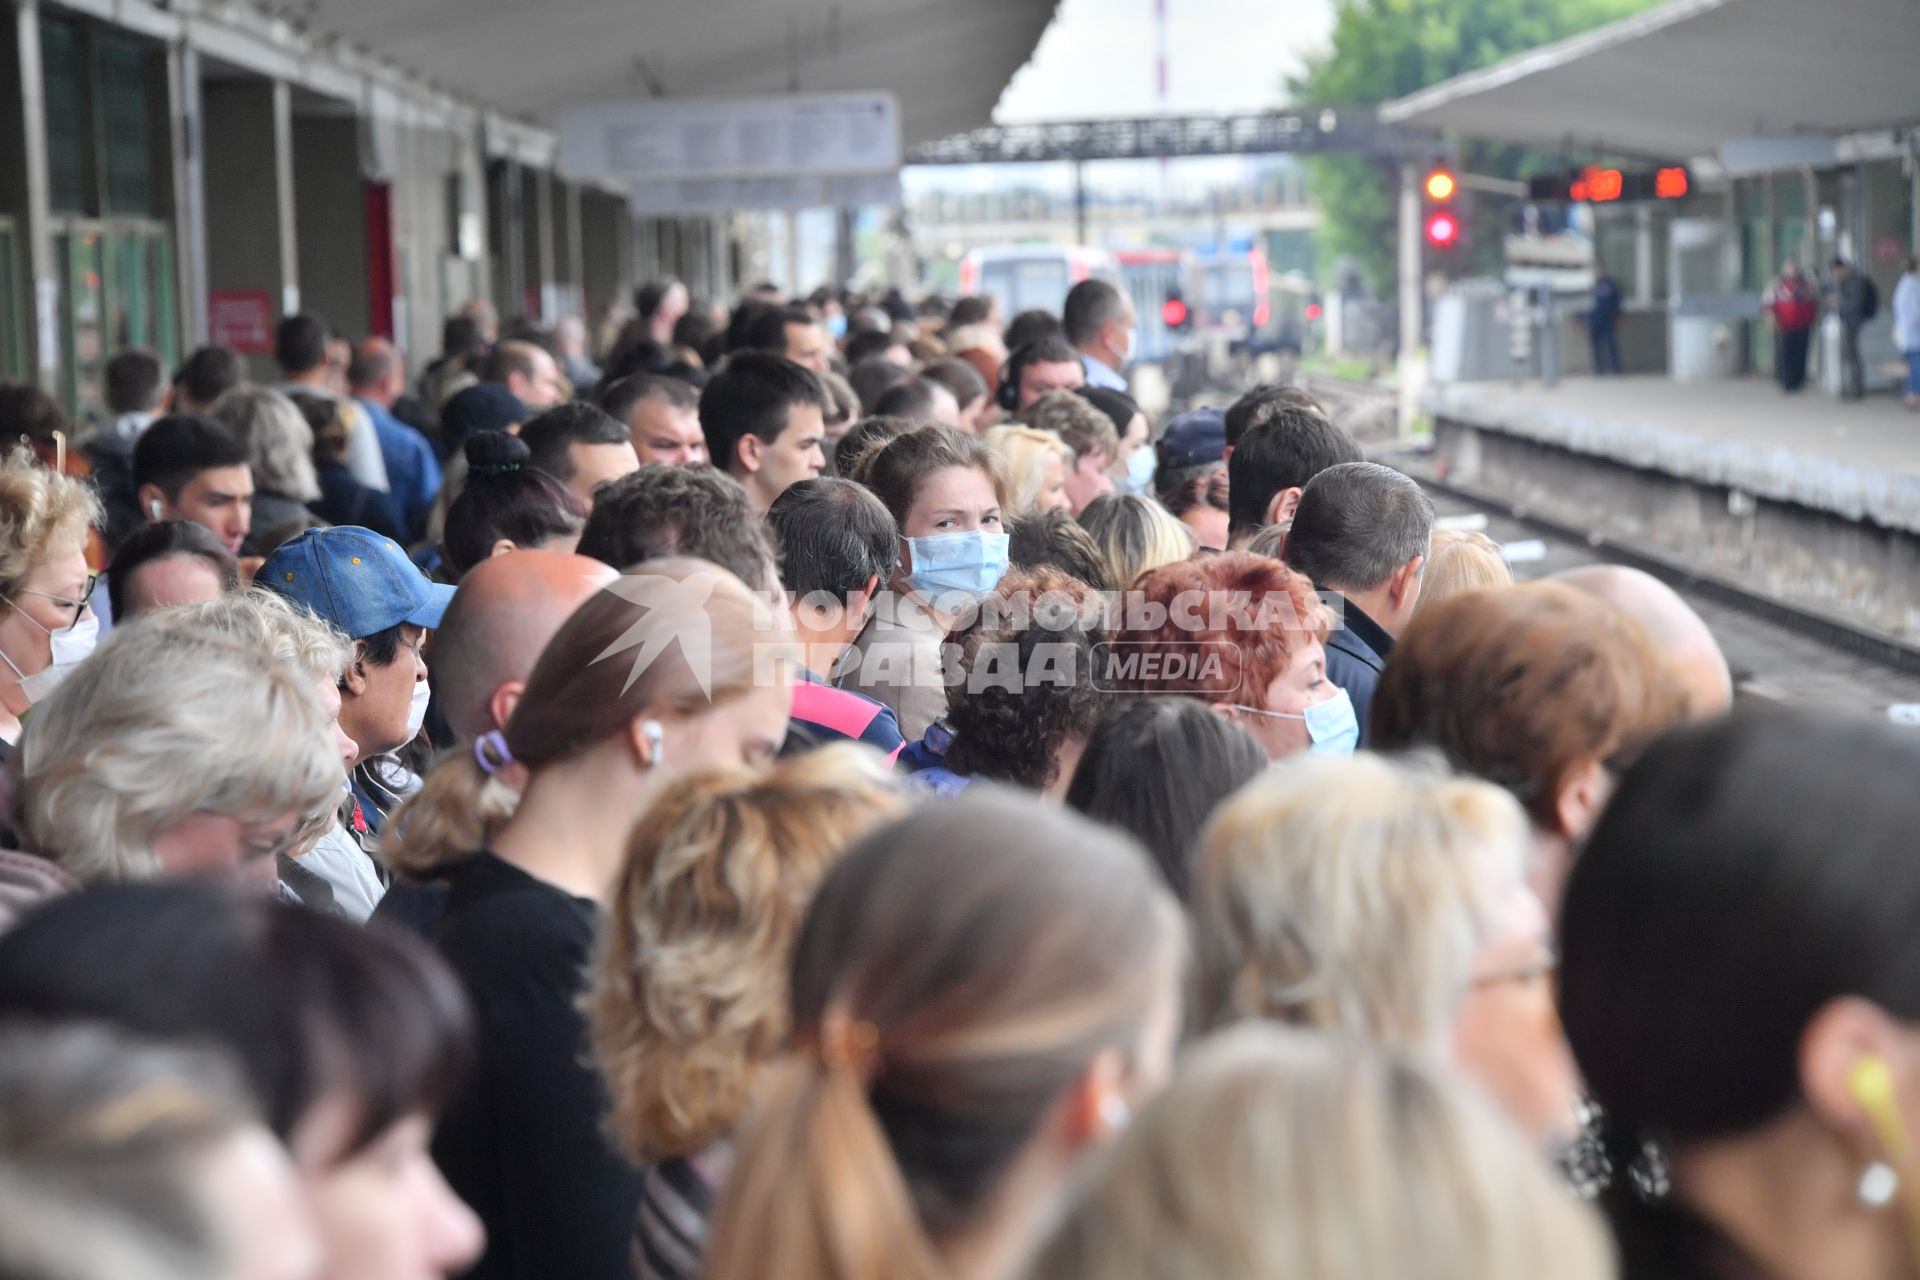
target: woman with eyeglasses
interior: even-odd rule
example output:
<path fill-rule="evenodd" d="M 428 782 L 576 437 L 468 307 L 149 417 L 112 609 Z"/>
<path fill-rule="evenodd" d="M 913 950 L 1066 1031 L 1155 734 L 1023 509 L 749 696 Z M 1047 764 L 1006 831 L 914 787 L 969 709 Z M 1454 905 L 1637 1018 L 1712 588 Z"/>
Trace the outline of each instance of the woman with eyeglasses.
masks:
<path fill-rule="evenodd" d="M 1225 802 L 1204 834 L 1190 898 L 1197 972 L 1194 1012 L 1199 1029 L 1212 1030 L 1246 1019 L 1266 1019 L 1334 1031 L 1459 1067 L 1544 1145 L 1559 1147 L 1577 1137 L 1577 1078 L 1556 1014 L 1553 985 L 1556 960 L 1548 916 L 1523 875 L 1532 836 L 1522 807 L 1500 787 L 1456 775 L 1423 758 L 1396 761 L 1363 753 L 1342 759 L 1308 758 L 1263 773 Z"/>
<path fill-rule="evenodd" d="M 85 555 L 89 530 L 101 517 L 98 501 L 86 483 L 43 466 L 28 449 L 20 448 L 0 463 L 0 761 L 11 755 L 30 709 L 49 695 L 93 649 L 99 625 L 87 603 L 95 585 Z"/>

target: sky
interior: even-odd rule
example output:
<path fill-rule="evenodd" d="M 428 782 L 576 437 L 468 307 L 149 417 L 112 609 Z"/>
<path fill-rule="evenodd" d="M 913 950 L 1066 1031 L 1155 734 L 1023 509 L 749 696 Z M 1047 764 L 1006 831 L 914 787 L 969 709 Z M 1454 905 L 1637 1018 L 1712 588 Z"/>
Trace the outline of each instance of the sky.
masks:
<path fill-rule="evenodd" d="M 1166 110 L 1176 113 L 1222 113 L 1259 110 L 1284 105 L 1284 79 L 1299 68 L 1302 55 L 1326 44 L 1333 20 L 1333 0 L 1167 0 L 1168 86 Z M 1000 100 L 993 119 L 1001 123 L 1150 114 L 1157 112 L 1154 0 L 1063 0 L 1029 63 L 1015 74 Z M 1027 183 L 1064 191 L 1072 184 L 1068 166 L 1024 165 L 906 170 L 905 184 L 909 197 L 923 190 L 986 191 Z M 1119 189 L 1155 181 L 1153 162 L 1089 165 L 1088 184 L 1096 189 Z M 1226 158 L 1181 162 L 1181 185 L 1231 180 L 1246 169 L 1244 160 Z"/>
<path fill-rule="evenodd" d="M 1285 75 L 1298 69 L 1302 54 L 1326 44 L 1334 14 L 1331 0 L 1167 0 L 1168 110 L 1175 112 L 1221 112 L 1262 109 L 1283 104 Z M 1064 0 L 1028 65 L 1017 72 L 1001 99 L 994 118 L 1002 123 L 1109 115 L 1152 114 L 1156 109 L 1154 0 Z"/>

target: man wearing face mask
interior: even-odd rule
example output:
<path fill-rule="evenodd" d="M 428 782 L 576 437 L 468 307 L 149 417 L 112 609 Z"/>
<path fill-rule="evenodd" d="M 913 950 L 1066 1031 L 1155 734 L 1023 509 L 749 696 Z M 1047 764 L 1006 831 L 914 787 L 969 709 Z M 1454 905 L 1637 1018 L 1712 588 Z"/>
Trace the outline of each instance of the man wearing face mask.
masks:
<path fill-rule="evenodd" d="M 411 773 L 391 755 L 414 741 L 423 725 L 430 695 L 427 666 L 422 655 L 427 632 L 437 627 L 456 588 L 432 582 L 409 559 L 398 544 L 362 527 L 345 526 L 311 530 L 282 545 L 264 564 L 255 581 L 301 605 L 351 638 L 355 652 L 340 680 L 340 726 L 358 749 L 352 761 L 357 834 L 376 835 L 387 813 L 411 790 Z"/>
<path fill-rule="evenodd" d="M 1135 307 L 1129 296 L 1110 282 L 1091 277 L 1078 283 L 1068 292 L 1063 306 L 1062 323 L 1067 341 L 1080 353 L 1088 385 L 1124 392 L 1129 387 L 1124 373 L 1137 347 Z"/>
<path fill-rule="evenodd" d="M 1286 563 L 1311 579 L 1319 590 L 1337 595 L 1338 618 L 1326 644 L 1326 676 L 1351 697 L 1364 745 L 1374 691 L 1392 646 L 1413 616 L 1432 533 L 1434 512 L 1430 499 L 1412 479 L 1378 463 L 1357 462 L 1332 465 L 1305 485 L 1286 545 Z"/>

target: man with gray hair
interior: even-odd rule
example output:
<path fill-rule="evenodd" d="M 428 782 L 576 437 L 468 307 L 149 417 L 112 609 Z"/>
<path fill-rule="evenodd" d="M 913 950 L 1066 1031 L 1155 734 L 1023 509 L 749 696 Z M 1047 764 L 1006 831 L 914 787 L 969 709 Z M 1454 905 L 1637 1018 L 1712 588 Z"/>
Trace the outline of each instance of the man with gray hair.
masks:
<path fill-rule="evenodd" d="M 1350 462 L 1331 466 L 1313 477 L 1304 488 L 1285 549 L 1286 563 L 1312 580 L 1319 590 L 1337 595 L 1345 613 L 1326 643 L 1327 677 L 1349 694 L 1361 729 L 1361 747 L 1365 745 L 1372 697 L 1387 656 L 1414 613 L 1433 528 L 1435 509 L 1420 486 L 1401 473 L 1378 463 Z"/>
<path fill-rule="evenodd" d="M 1062 325 L 1068 342 L 1080 353 L 1087 385 L 1121 391 L 1129 390 L 1124 373 L 1137 348 L 1136 317 L 1132 298 L 1112 284 L 1094 277 L 1074 285 L 1064 300 Z"/>

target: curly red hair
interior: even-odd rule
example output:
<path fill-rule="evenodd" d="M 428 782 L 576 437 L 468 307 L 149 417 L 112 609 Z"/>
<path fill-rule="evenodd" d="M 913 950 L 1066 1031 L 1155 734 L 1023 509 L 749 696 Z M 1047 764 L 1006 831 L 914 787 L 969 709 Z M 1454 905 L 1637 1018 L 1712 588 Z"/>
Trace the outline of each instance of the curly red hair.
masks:
<path fill-rule="evenodd" d="M 1201 680 L 1181 679 L 1177 688 L 1147 675 L 1145 665 L 1115 667 L 1115 682 L 1123 691 L 1146 694 L 1181 693 L 1209 702 L 1230 702 L 1249 690 L 1264 693 L 1273 680 L 1287 670 L 1298 647 L 1310 639 L 1325 644 L 1331 619 L 1307 578 L 1278 561 L 1244 552 L 1224 552 L 1177 562 L 1145 573 L 1134 583 L 1113 640 L 1135 653 L 1172 655 L 1202 652 L 1220 657 Z M 1142 607 L 1160 606 L 1166 614 L 1155 626 L 1137 627 Z"/>

